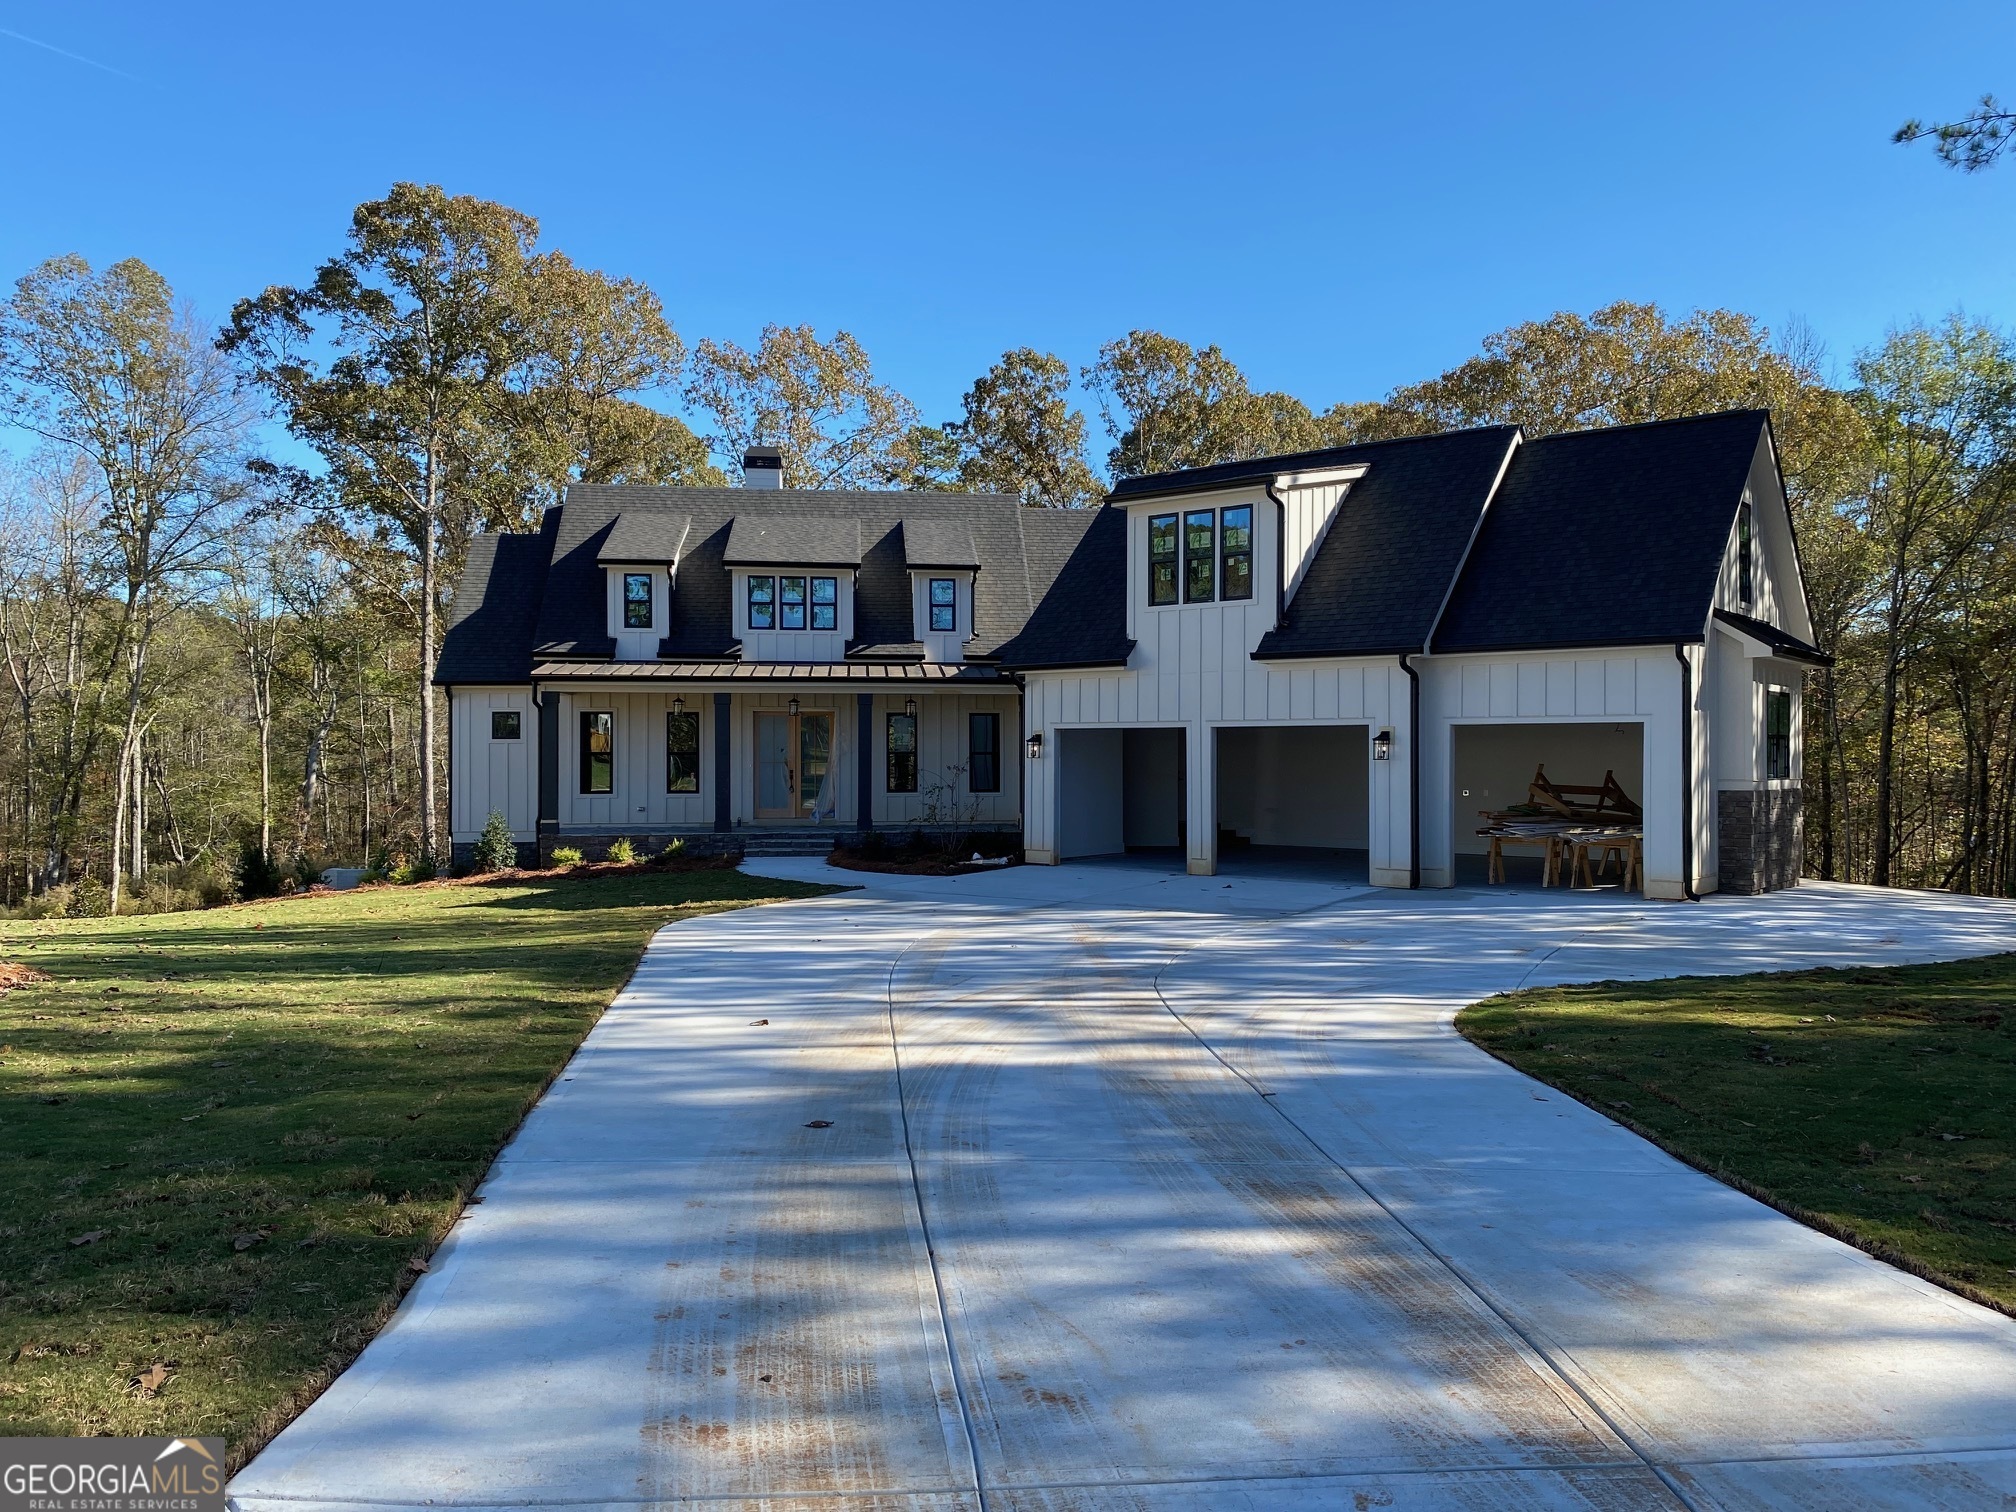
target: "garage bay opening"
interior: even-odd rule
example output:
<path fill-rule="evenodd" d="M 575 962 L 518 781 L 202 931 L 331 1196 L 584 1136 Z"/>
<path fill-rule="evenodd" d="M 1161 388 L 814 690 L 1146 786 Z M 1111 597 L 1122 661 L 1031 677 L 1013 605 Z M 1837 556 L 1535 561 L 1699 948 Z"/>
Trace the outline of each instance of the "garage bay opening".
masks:
<path fill-rule="evenodd" d="M 1335 880 L 1365 883 L 1368 875 L 1370 731 L 1367 725 L 1297 725 L 1293 726 L 1225 726 L 1216 730 L 1216 817 L 1219 872 L 1230 875 L 1252 870 L 1299 871 Z"/>
<path fill-rule="evenodd" d="M 1452 770 L 1454 877 L 1456 885 L 1574 883 L 1584 862 L 1590 883 L 1630 884 L 1634 832 L 1642 835 L 1645 788 L 1643 723 L 1607 722 L 1480 723 L 1455 725 Z"/>
<path fill-rule="evenodd" d="M 1187 792 L 1184 730 L 1171 727 L 1072 729 L 1058 731 L 1060 772 L 1059 859 L 1129 853 L 1163 854 L 1181 869 L 1187 835 L 1186 820 Z"/>

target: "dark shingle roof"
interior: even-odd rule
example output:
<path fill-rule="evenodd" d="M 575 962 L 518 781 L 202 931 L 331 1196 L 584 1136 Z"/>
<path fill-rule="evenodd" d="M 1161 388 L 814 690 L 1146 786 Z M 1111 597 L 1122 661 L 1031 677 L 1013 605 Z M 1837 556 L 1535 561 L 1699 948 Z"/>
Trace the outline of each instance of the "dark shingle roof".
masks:
<path fill-rule="evenodd" d="M 1526 442 L 1516 454 L 1433 637 L 1432 651 L 1450 652 L 1698 641 L 1704 633 L 1716 581 L 1749 473 L 1769 424 L 1767 412 L 1750 409 L 1681 420 L 1563 434 Z"/>
<path fill-rule="evenodd" d="M 908 566 L 914 569 L 977 569 L 981 564 L 969 529 L 963 520 L 921 518 L 905 520 L 903 534 L 904 553 Z"/>
<path fill-rule="evenodd" d="M 1262 658 L 1401 653 L 1422 648 L 1499 475 L 1518 439 L 1516 427 L 1502 426 L 1370 444 L 1325 453 L 1337 464 L 1368 463 L 1367 473 L 1349 487 L 1278 628 L 1263 637 L 1255 653 Z"/>
<path fill-rule="evenodd" d="M 520 683 L 529 672 L 532 631 L 539 613 L 547 558 L 558 511 L 552 511 L 541 533 L 479 535 L 470 542 L 466 566 L 449 607 L 448 623 L 437 664 L 436 683 Z"/>
<path fill-rule="evenodd" d="M 1818 666 L 1833 666 L 1835 658 L 1785 630 L 1753 617 L 1722 609 L 1715 609 L 1714 617 L 1765 645 L 1776 655 Z"/>
<path fill-rule="evenodd" d="M 598 561 L 617 563 L 669 564 L 678 560 L 692 526 L 691 515 L 679 512 L 633 511 L 619 516 L 598 549 Z"/>
<path fill-rule="evenodd" d="M 747 514 L 738 512 L 731 527 L 724 559 L 731 566 L 826 567 L 857 567 L 861 561 L 861 533 L 858 518 Z"/>
<path fill-rule="evenodd" d="M 1016 669 L 1124 664 L 1133 647 L 1125 629 L 1126 512 L 1111 505 L 1094 510 L 1024 511 L 1021 525 L 1036 603 L 1024 629 L 1000 649 L 1003 665 Z"/>

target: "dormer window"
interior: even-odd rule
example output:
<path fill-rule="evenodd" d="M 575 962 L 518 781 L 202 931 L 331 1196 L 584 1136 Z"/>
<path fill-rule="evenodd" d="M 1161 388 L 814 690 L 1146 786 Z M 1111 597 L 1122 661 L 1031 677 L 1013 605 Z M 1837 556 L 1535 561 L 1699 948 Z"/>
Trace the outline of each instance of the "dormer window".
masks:
<path fill-rule="evenodd" d="M 838 579 L 832 576 L 752 574 L 747 580 L 748 625 L 751 630 L 799 630 L 832 631 L 837 629 Z"/>
<path fill-rule="evenodd" d="M 1215 581 L 1216 513 L 1210 510 L 1188 511 L 1184 518 L 1183 538 L 1184 546 L 1184 599 L 1186 603 L 1204 603 L 1213 601 Z"/>
<path fill-rule="evenodd" d="M 957 628 L 957 605 L 956 580 L 948 578 L 934 578 L 929 581 L 929 627 L 932 632 L 954 632 Z"/>
<path fill-rule="evenodd" d="M 1154 606 L 1173 605 L 1178 602 L 1178 516 L 1174 514 L 1152 516 L 1148 521 L 1149 543 L 1149 603 Z"/>
<path fill-rule="evenodd" d="M 638 630 L 650 630 L 653 622 L 653 586 L 651 573 L 632 573 L 623 574 L 623 624 L 625 629 Z"/>
<path fill-rule="evenodd" d="M 1251 505 L 1225 509 L 1221 512 L 1220 531 L 1220 587 L 1222 598 L 1227 601 L 1252 599 L 1252 509 Z"/>

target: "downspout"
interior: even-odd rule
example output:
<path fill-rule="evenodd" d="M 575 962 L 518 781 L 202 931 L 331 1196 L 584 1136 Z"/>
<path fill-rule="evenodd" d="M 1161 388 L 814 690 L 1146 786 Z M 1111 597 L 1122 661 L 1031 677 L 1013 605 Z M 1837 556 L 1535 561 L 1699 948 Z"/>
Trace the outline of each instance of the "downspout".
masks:
<path fill-rule="evenodd" d="M 1278 478 L 1267 481 L 1263 486 L 1265 494 L 1277 507 L 1276 538 L 1277 570 L 1276 575 L 1276 594 L 1277 604 L 1275 628 L 1279 628 L 1285 619 L 1286 594 L 1285 537 L 1286 504 L 1277 491 Z"/>
<path fill-rule="evenodd" d="M 1409 802 L 1410 889 L 1418 890 L 1421 886 L 1420 842 L 1421 822 L 1420 691 L 1418 671 L 1412 664 L 1412 658 L 1422 653 L 1411 651 L 1399 657 L 1400 666 L 1410 680 L 1408 754 L 1410 791 Z"/>
<path fill-rule="evenodd" d="M 1684 643 L 1676 643 L 1674 649 L 1681 668 L 1681 771 L 1682 781 L 1681 804 L 1682 839 L 1681 852 L 1683 897 L 1688 901 L 1701 901 L 1694 887 L 1693 748 L 1692 670 Z"/>

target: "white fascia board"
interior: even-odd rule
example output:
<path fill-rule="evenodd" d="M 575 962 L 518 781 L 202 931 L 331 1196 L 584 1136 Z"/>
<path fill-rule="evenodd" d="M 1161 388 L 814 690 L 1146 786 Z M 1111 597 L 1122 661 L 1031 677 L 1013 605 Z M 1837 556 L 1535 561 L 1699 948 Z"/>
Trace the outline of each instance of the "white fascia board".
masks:
<path fill-rule="evenodd" d="M 1273 486 L 1278 489 L 1288 489 L 1314 487 L 1341 482 L 1353 482 L 1363 477 L 1370 469 L 1369 463 L 1358 463 L 1345 466 L 1277 474 L 1273 480 Z"/>

